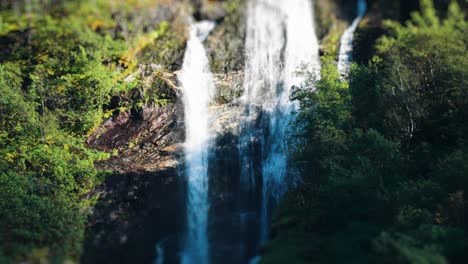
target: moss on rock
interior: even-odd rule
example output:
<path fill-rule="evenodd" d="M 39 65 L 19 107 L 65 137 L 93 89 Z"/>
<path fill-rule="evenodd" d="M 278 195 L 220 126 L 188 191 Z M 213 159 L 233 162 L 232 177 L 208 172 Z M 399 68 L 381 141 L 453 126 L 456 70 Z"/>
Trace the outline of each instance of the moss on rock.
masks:
<path fill-rule="evenodd" d="M 221 3 L 228 14 L 220 20 L 219 24 L 215 29 L 207 41 L 207 52 L 210 60 L 212 71 L 215 73 L 229 73 L 229 72 L 242 70 L 244 66 L 244 50 L 245 28 L 245 0 L 231 0 Z"/>

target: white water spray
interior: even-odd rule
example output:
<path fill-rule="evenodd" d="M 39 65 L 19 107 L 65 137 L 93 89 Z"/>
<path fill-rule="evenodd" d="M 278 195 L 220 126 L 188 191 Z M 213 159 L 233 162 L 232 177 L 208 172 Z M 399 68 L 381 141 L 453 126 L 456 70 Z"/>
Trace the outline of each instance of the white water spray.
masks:
<path fill-rule="evenodd" d="M 241 125 L 242 133 L 240 141 L 240 149 L 242 160 L 242 172 L 241 179 L 244 184 L 249 184 L 255 188 L 256 183 L 254 155 L 260 155 L 255 152 L 255 146 L 260 145 L 261 153 L 262 205 L 260 242 L 264 243 L 267 239 L 271 206 L 277 202 L 287 188 L 287 143 L 286 132 L 293 118 L 293 112 L 296 107 L 289 99 L 293 85 L 299 87 L 304 83 L 304 75 L 297 74 L 298 70 L 319 74 L 319 47 L 314 28 L 313 6 L 310 0 L 254 0 L 249 3 L 247 18 L 246 59 L 245 89 L 242 101 L 246 109 L 246 113 Z"/>
<path fill-rule="evenodd" d="M 185 164 L 188 181 L 187 192 L 187 234 L 185 242 L 185 248 L 182 254 L 182 263 L 209 263 L 209 246 L 207 234 L 208 213 L 209 209 L 208 192 L 208 158 L 210 146 L 210 119 L 208 108 L 215 89 L 206 52 L 202 43 L 207 37 L 215 25 L 213 22 L 205 21 L 192 25 L 190 32 L 190 38 L 187 44 L 182 71 L 179 76 L 179 80 L 182 85 L 185 114 L 186 134 L 185 150 L 186 160 Z"/>
<path fill-rule="evenodd" d="M 158 243 L 156 246 L 156 254 L 157 256 L 154 262 L 154 264 L 163 264 L 164 262 L 164 250 L 161 244 L 162 243 Z"/>
<path fill-rule="evenodd" d="M 352 59 L 353 47 L 354 34 L 358 26 L 365 14 L 367 9 L 367 4 L 366 0 L 358 0 L 357 9 L 357 16 L 352 23 L 350 27 L 346 29 L 341 39 L 341 44 L 339 54 L 338 71 L 342 77 L 346 77 L 349 71 L 350 63 Z"/>

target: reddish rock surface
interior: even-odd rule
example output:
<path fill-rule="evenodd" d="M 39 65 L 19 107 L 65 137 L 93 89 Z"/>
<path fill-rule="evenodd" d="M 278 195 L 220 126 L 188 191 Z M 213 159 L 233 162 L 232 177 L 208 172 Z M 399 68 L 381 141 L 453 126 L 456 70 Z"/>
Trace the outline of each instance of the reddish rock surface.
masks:
<path fill-rule="evenodd" d="M 99 162 L 96 165 L 99 169 L 108 170 L 118 173 L 141 172 L 152 172 L 171 167 L 177 166 L 179 158 L 182 152 L 181 144 L 184 136 L 181 107 L 181 103 L 169 103 L 163 106 L 151 105 L 143 106 L 140 111 L 125 111 L 115 115 L 107 120 L 89 136 L 88 141 L 89 147 L 102 151 L 113 153 L 112 157 L 108 160 Z"/>

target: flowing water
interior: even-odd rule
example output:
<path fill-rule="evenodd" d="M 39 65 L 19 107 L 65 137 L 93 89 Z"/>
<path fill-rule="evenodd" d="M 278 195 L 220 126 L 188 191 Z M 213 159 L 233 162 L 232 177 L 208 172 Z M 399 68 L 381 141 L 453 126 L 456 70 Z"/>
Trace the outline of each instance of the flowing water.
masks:
<path fill-rule="evenodd" d="M 209 211 L 208 188 L 208 160 L 210 148 L 210 117 L 208 109 L 210 101 L 214 93 L 214 86 L 205 49 L 202 43 L 206 38 L 215 25 L 214 22 L 204 21 L 192 25 L 190 32 L 190 36 L 184 58 L 183 68 L 179 76 L 179 79 L 182 86 L 186 129 L 185 154 L 186 158 L 185 165 L 185 170 L 187 177 L 187 232 L 182 255 L 182 263 L 209 263 L 209 246 L 207 233 L 208 215 Z"/>
<path fill-rule="evenodd" d="M 367 4 L 366 0 L 358 0 L 357 7 L 357 16 L 352 23 L 350 27 L 346 29 L 341 39 L 341 44 L 339 54 L 338 70 L 341 76 L 347 76 L 349 70 L 349 66 L 352 59 L 353 47 L 354 34 L 358 26 L 365 14 L 367 9 Z"/>
<path fill-rule="evenodd" d="M 156 256 L 157 256 L 154 262 L 154 264 L 163 264 L 164 262 L 164 250 L 160 243 L 159 242 L 156 246 Z"/>
<path fill-rule="evenodd" d="M 290 168 L 288 163 L 287 134 L 289 125 L 294 119 L 297 105 L 289 100 L 292 90 L 301 87 L 307 75 L 298 73 L 308 72 L 320 77 L 319 46 L 314 27 L 313 0 L 248 0 L 246 24 L 244 93 L 240 99 L 240 107 L 244 110 L 240 120 L 239 136 L 235 132 L 217 135 L 212 133 L 212 121 L 216 117 L 209 108 L 216 92 L 206 52 L 203 43 L 215 25 L 211 22 L 201 22 L 192 25 L 181 72 L 178 76 L 183 96 L 186 132 L 185 147 L 185 162 L 182 170 L 184 177 L 177 178 L 177 182 L 166 185 L 156 183 L 158 199 L 169 201 L 162 211 L 159 205 L 141 216 L 145 221 L 136 227 L 139 236 L 131 237 L 132 241 L 139 241 L 149 236 L 154 242 L 148 250 L 154 264 L 170 263 L 203 264 L 214 263 L 235 264 L 260 262 L 259 251 L 268 239 L 272 211 L 289 185 Z M 138 244 L 133 247 L 125 247 L 125 252 L 115 251 L 116 261 L 130 251 L 136 256 L 143 251 Z M 167 189 L 161 186 L 170 186 L 179 190 Z"/>
<path fill-rule="evenodd" d="M 245 112 L 241 126 L 241 136 L 239 145 L 241 161 L 241 182 L 252 191 L 260 189 L 262 194 L 260 231 L 259 243 L 264 244 L 268 238 L 269 223 L 272 209 L 288 186 L 287 173 L 287 129 L 294 116 L 295 104 L 289 100 L 293 86 L 300 87 L 304 81 L 304 76 L 298 71 L 319 74 L 319 47 L 314 27 L 314 19 L 312 2 L 308 0 L 257 0 L 249 2 L 247 18 L 246 55 L 245 86 L 242 102 L 245 106 Z M 256 162 L 256 157 L 260 157 L 260 162 Z"/>

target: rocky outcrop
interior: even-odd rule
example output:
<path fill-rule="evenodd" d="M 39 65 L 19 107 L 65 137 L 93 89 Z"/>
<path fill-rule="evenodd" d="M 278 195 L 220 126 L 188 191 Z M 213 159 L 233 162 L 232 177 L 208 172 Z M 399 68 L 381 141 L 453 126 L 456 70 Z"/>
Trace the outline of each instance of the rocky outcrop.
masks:
<path fill-rule="evenodd" d="M 245 0 L 229 0 L 224 5 L 227 11 L 227 15 L 221 19 L 206 42 L 207 54 L 211 63 L 211 68 L 214 73 L 221 74 L 227 74 L 243 70 L 244 66 L 244 56 L 245 22 L 246 24 L 245 11 L 246 7 Z"/>
<path fill-rule="evenodd" d="M 177 166 L 179 157 L 181 154 L 181 142 L 183 142 L 183 123 L 180 122 L 180 108 L 179 103 L 169 103 L 163 106 L 151 105 L 144 105 L 138 112 L 129 110 L 119 113 L 109 119 L 92 134 L 89 139 L 89 145 L 96 149 L 109 152 L 113 152 L 114 155 L 108 160 L 97 163 L 98 168 L 106 170 L 110 170 L 118 173 L 141 172 L 152 172 Z"/>
<path fill-rule="evenodd" d="M 177 256 L 177 252 L 173 252 L 170 245 L 180 243 L 176 237 L 170 237 L 184 228 L 184 201 L 181 187 L 181 180 L 176 169 L 171 168 L 159 170 L 155 172 L 119 174 L 109 175 L 104 182 L 95 192 L 99 199 L 92 211 L 87 226 L 86 238 L 81 263 L 153 263 L 156 252 L 154 246 L 163 239 L 169 244 L 166 249 L 168 263 L 177 263 L 170 257 Z"/>
<path fill-rule="evenodd" d="M 96 163 L 97 168 L 113 172 L 93 194 L 99 199 L 90 216 L 84 254 L 83 263 L 119 262 L 126 263 L 150 263 L 154 258 L 154 245 L 163 238 L 169 244 L 178 244 L 175 238 L 165 238 L 166 235 L 176 233 L 184 228 L 184 180 L 180 173 L 183 168 L 183 144 L 185 135 L 183 105 L 180 99 L 177 76 L 185 46 L 179 43 L 182 38 L 169 35 L 168 39 L 159 39 L 168 43 L 155 42 L 143 49 L 140 55 L 140 65 L 124 79 L 124 84 L 133 88 L 114 95 L 110 103 L 111 116 L 104 121 L 87 139 L 89 147 L 113 154 L 110 159 Z M 212 128 L 215 133 L 214 145 L 217 156 L 226 158 L 237 153 L 236 145 L 240 116 L 242 112 L 239 102 L 243 89 L 244 66 L 243 49 L 244 37 L 242 0 L 208 1 L 203 0 L 198 8 L 190 10 L 191 6 L 183 6 L 184 12 L 193 12 L 197 19 L 212 19 L 217 21 L 217 26 L 205 44 L 214 74 L 214 79 L 217 90 L 210 109 L 215 117 Z M 177 252 L 170 252 L 171 246 L 165 245 L 167 256 L 178 256 Z M 224 181 L 227 175 L 215 180 Z M 181 22 L 180 18 L 171 27 Z M 170 263 L 177 261 L 168 259 Z"/>
<path fill-rule="evenodd" d="M 184 139 L 183 106 L 179 99 L 175 74 L 164 72 L 156 65 L 140 65 L 139 69 L 126 78 L 126 82 L 130 83 L 139 78 L 139 85 L 128 92 L 114 96 L 111 103 L 114 110 L 113 116 L 104 121 L 88 138 L 88 147 L 111 153 L 111 158 L 96 164 L 97 168 L 112 172 L 98 188 L 91 194 L 99 199 L 91 212 L 86 235 L 85 252 L 82 259 L 82 263 L 150 263 L 154 257 L 153 247 L 159 239 L 180 229 L 182 224 L 159 218 L 163 216 L 173 219 L 183 213 L 183 201 L 178 193 L 180 177 L 178 173 L 183 154 L 182 145 Z M 158 227 L 152 224 L 157 216 Z M 140 245 L 129 250 L 129 245 Z"/>
<path fill-rule="evenodd" d="M 237 146 L 236 142 L 239 131 L 239 123 L 243 109 L 240 103 L 240 97 L 244 90 L 244 72 L 245 62 L 244 55 L 245 31 L 246 19 L 245 15 L 246 7 L 246 0 L 227 0 L 223 5 L 228 12 L 223 18 L 219 20 L 219 23 L 207 40 L 205 45 L 210 62 L 217 93 L 210 110 L 215 118 L 213 121 L 212 128 L 216 137 L 215 144 L 216 151 L 234 146 Z"/>
<path fill-rule="evenodd" d="M 136 87 L 126 92 L 122 92 L 113 96 L 110 105 L 112 115 L 90 134 L 87 140 L 89 147 L 112 154 L 110 159 L 98 162 L 96 165 L 99 169 L 111 171 L 118 173 L 143 172 L 153 172 L 170 167 L 176 167 L 181 153 L 181 144 L 184 138 L 183 115 L 182 104 L 178 98 L 178 93 L 176 74 L 165 72 L 162 66 L 155 64 L 141 64 L 136 71 L 124 79 L 124 83 L 131 84 L 136 82 Z"/>
<path fill-rule="evenodd" d="M 179 97 L 177 75 L 177 69 L 181 64 L 182 49 L 172 55 L 175 65 L 161 65 L 151 62 L 151 58 L 158 62 L 159 54 L 164 52 L 152 44 L 147 48 L 143 49 L 141 54 L 142 62 L 135 71 L 124 79 L 125 83 L 130 84 L 136 82 L 137 86 L 131 90 L 114 96 L 111 103 L 111 108 L 115 109 L 112 117 L 108 119 L 92 133 L 88 139 L 88 143 L 91 148 L 113 153 L 112 157 L 108 160 L 97 163 L 98 168 L 118 173 L 141 172 L 153 172 L 171 166 L 176 166 L 181 155 L 181 144 L 184 138 L 183 107 Z M 213 72 L 217 91 L 212 108 L 216 117 L 214 128 L 219 135 L 224 132 L 235 133 L 234 129 L 239 111 L 232 111 L 243 91 L 244 63 L 243 55 L 244 31 L 245 20 L 244 13 L 245 5 L 244 0 L 230 0 L 226 1 L 197 1 L 191 6 L 184 6 L 176 0 L 177 8 L 186 13 L 199 13 L 201 18 L 218 20 L 218 25 L 205 43 Z M 173 24 L 181 24 L 181 18 L 176 18 Z M 177 45 L 174 48 L 185 48 L 185 46 Z M 175 69 L 173 73 L 167 69 Z"/>
<path fill-rule="evenodd" d="M 234 71 L 224 74 L 213 74 L 214 81 L 216 88 L 215 102 L 214 103 L 219 105 L 223 104 L 227 104 L 235 101 L 242 95 L 244 87 L 243 88 L 244 71 Z"/>

